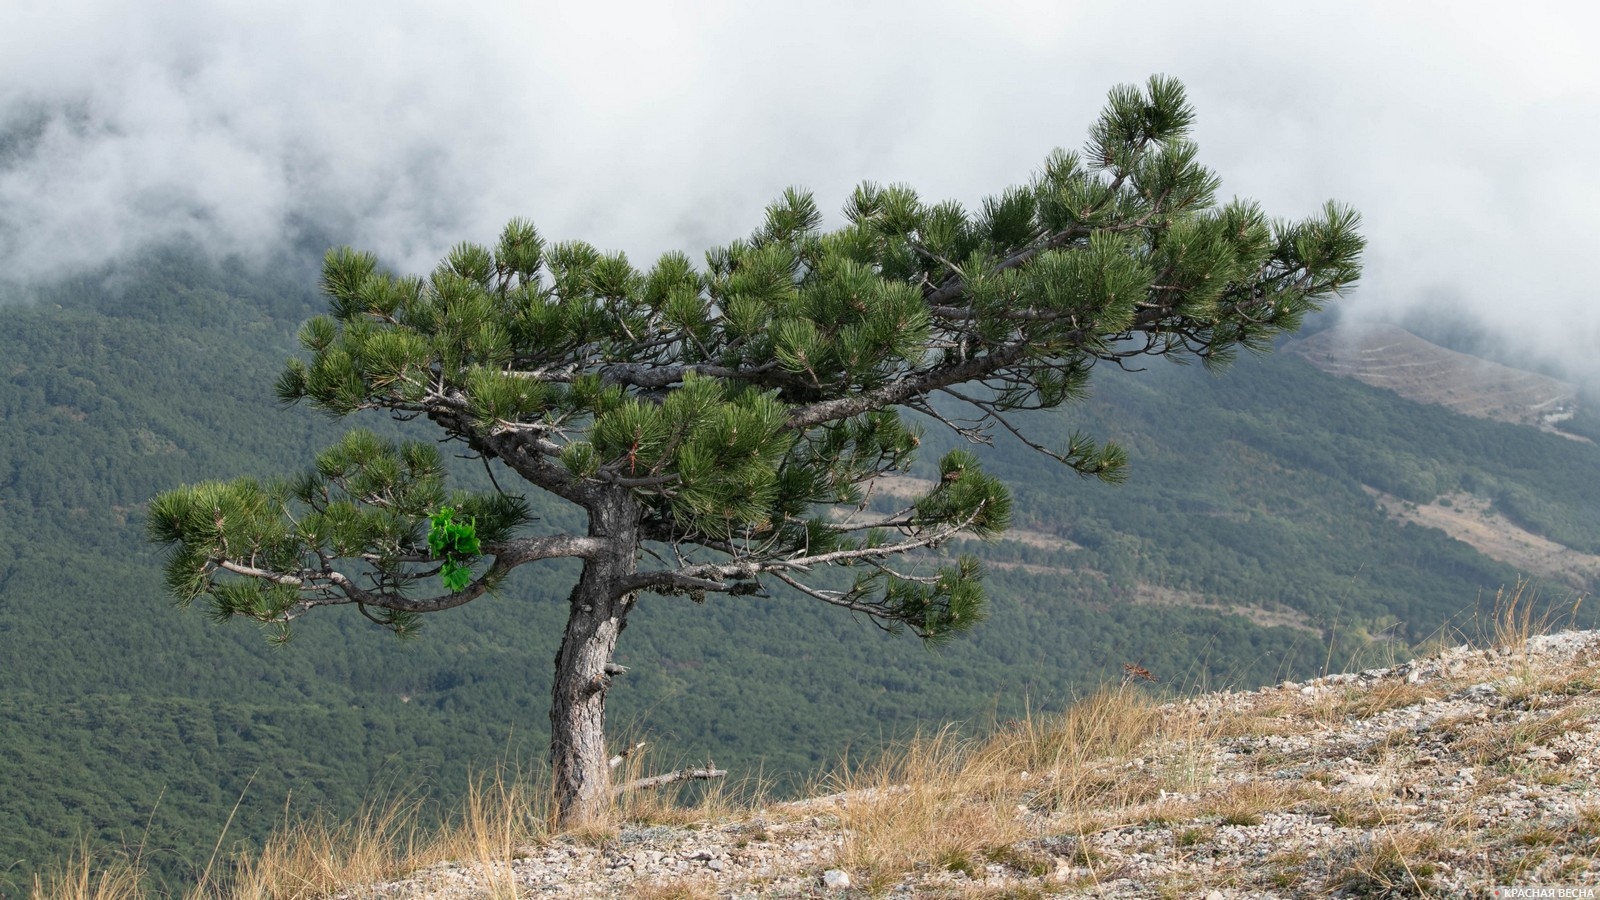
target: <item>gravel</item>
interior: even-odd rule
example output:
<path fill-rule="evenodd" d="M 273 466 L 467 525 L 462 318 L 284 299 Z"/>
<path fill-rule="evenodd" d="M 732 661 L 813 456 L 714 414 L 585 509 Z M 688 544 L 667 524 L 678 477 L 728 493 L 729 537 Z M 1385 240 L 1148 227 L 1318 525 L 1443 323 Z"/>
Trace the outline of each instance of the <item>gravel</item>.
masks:
<path fill-rule="evenodd" d="M 1502 884 L 1591 884 L 1600 882 L 1600 758 L 1594 732 L 1600 720 L 1600 632 L 1567 632 L 1531 638 L 1522 648 L 1479 650 L 1463 646 L 1399 665 L 1246 691 L 1216 693 L 1175 701 L 1162 709 L 1175 720 L 1197 723 L 1188 736 L 1148 742 L 1127 759 L 1104 761 L 1125 779 L 1150 779 L 1149 802 L 1115 809 L 1039 809 L 1028 799 L 1041 796 L 1051 773 L 1017 773 L 1017 812 L 1034 836 L 990 857 L 999 861 L 951 872 L 930 862 L 871 886 L 886 896 L 998 896 L 1028 890 L 1052 896 L 1119 897 L 1291 898 L 1310 894 L 1480 896 Z M 603 839 L 554 838 L 522 850 L 509 863 L 445 863 L 392 882 L 355 888 L 339 896 L 450 900 L 511 895 L 558 898 L 624 897 L 644 893 L 665 897 L 865 897 L 871 873 L 851 872 L 839 862 L 848 835 L 831 811 L 880 798 L 867 793 L 834 795 L 762 810 L 744 819 L 686 826 L 626 825 Z"/>

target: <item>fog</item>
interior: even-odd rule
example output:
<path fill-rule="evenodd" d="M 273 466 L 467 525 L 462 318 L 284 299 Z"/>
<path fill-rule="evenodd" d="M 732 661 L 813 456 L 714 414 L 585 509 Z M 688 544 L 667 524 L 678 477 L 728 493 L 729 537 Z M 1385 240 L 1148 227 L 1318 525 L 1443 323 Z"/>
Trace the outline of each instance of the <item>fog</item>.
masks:
<path fill-rule="evenodd" d="M 1028 177 L 1052 146 L 1079 147 L 1109 87 L 1164 72 L 1184 80 L 1199 115 L 1195 136 L 1227 194 L 1257 198 L 1276 216 L 1301 217 L 1333 197 L 1361 210 L 1370 244 L 1365 280 L 1344 305 L 1355 313 L 1387 315 L 1439 305 L 1472 312 L 1511 345 L 1537 347 L 1584 366 L 1600 347 L 1600 316 L 1584 261 L 1600 230 L 1600 178 L 1591 159 L 1600 134 L 1600 67 L 1584 41 L 1600 31 L 1589 4 L 1214 2 L 1080 3 L 1032 2 L 564 4 L 270 3 L 177 0 L 132 4 L 87 0 L 7 0 L 0 14 L 0 280 L 41 280 L 117 260 L 157 242 L 196 240 L 215 252 L 263 259 L 305 229 L 378 252 L 398 268 L 427 269 L 457 240 L 491 240 L 508 217 L 528 216 L 551 238 L 582 238 L 645 262 L 669 248 L 693 253 L 751 230 L 764 204 L 791 183 L 808 187 L 832 211 L 860 179 L 909 182 L 927 196 L 970 203 Z"/>

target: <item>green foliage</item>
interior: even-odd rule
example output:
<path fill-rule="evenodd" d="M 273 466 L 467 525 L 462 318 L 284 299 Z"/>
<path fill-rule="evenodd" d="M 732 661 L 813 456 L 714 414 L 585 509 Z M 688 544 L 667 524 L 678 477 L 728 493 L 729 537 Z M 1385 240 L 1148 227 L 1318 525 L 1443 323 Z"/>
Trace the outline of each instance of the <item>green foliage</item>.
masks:
<path fill-rule="evenodd" d="M 168 547 L 167 586 L 182 605 L 206 594 L 218 621 L 240 615 L 274 627 L 271 636 L 280 642 L 289 638 L 288 621 L 303 610 L 345 590 L 332 564 L 340 559 L 360 564 L 371 591 L 401 592 L 437 571 L 449 593 L 463 591 L 473 579 L 471 563 L 484 553 L 483 542 L 502 542 L 531 518 L 525 499 L 500 493 L 453 494 L 447 507 L 443 461 L 431 444 L 390 442 L 365 429 L 356 429 L 316 456 L 313 468 L 292 479 L 265 485 L 251 478 L 188 485 L 158 494 L 150 503 L 146 530 L 151 541 Z M 399 608 L 366 609 L 369 618 L 403 636 L 414 634 L 420 623 L 413 610 Z M 443 561 L 436 568 L 428 565 L 430 558 Z"/>
<path fill-rule="evenodd" d="M 952 637 L 977 625 L 985 618 L 984 597 L 980 583 L 980 565 L 974 556 L 961 556 L 956 565 L 942 567 L 933 579 L 921 583 L 908 579 L 886 580 L 883 603 L 890 610 L 885 618 L 892 622 L 911 622 L 920 634 L 931 643 L 943 643 Z"/>
<path fill-rule="evenodd" d="M 837 526 L 826 507 L 859 503 L 864 485 L 913 465 L 919 436 L 898 419 L 904 409 L 926 414 L 951 398 L 962 408 L 935 417 L 972 440 L 1018 430 L 1009 415 L 1083 401 L 1092 368 L 1141 356 L 1195 357 L 1214 367 L 1241 348 L 1260 349 L 1358 276 L 1362 244 L 1355 213 L 1334 203 L 1304 222 L 1273 221 L 1253 202 L 1216 203 L 1219 182 L 1187 137 L 1195 116 L 1178 81 L 1157 75 L 1141 87 L 1114 88 L 1082 154 L 1056 150 L 1030 184 L 1007 187 L 970 212 L 955 202 L 928 203 L 909 187 L 861 184 L 846 206 L 846 226 L 826 232 L 813 196 L 793 187 L 767 208 L 764 223 L 746 238 L 709 250 L 701 272 L 681 253 L 666 254 L 647 270 L 576 240 L 548 245 L 526 220 L 509 222 L 496 245 L 458 244 L 425 279 L 384 273 L 373 255 L 341 248 L 326 255 L 321 279 L 331 307 L 300 330 L 307 359 L 291 362 L 276 386 L 281 400 L 306 400 L 337 417 L 371 409 L 430 420 L 543 491 L 592 509 L 602 494 L 626 491 L 649 538 L 688 552 L 684 566 L 727 564 L 733 574 L 683 583 L 663 569 L 654 586 L 665 593 L 766 589 L 764 581 L 815 577 L 808 559 L 853 565 L 943 543 L 960 533 L 989 539 L 1005 529 L 1011 502 L 999 480 L 984 476 L 976 456 L 947 457 L 938 490 L 869 526 Z M 978 603 L 976 568 L 959 566 L 937 575 L 878 567 L 833 601 L 932 638 L 957 620 L 922 609 Z M 1075 433 L 1056 449 L 1031 444 L 1077 473 L 1119 482 L 1127 460 L 1122 448 Z M 341 539 L 373 535 L 381 588 L 402 587 L 411 576 L 387 562 L 401 556 L 397 535 L 360 527 L 355 509 L 338 509 Z M 453 592 L 473 583 L 461 560 L 445 560 L 443 576 Z M 408 514 L 393 512 L 394 529 L 411 528 Z M 355 544 L 340 543 L 337 555 L 357 555 Z"/>
<path fill-rule="evenodd" d="M 461 591 L 470 581 L 472 576 L 470 563 L 483 553 L 477 533 L 475 518 L 461 523 L 454 520 L 455 510 L 447 505 L 431 516 L 428 543 L 433 555 L 444 560 L 440 570 L 440 575 L 445 588 L 452 592 Z"/>
<path fill-rule="evenodd" d="M 917 517 L 929 524 L 963 523 L 963 529 L 980 538 L 992 538 L 1004 532 L 1011 524 L 1011 496 L 999 480 L 982 472 L 977 455 L 966 449 L 954 449 L 943 456 L 938 467 L 939 479 L 932 491 L 915 502 Z"/>

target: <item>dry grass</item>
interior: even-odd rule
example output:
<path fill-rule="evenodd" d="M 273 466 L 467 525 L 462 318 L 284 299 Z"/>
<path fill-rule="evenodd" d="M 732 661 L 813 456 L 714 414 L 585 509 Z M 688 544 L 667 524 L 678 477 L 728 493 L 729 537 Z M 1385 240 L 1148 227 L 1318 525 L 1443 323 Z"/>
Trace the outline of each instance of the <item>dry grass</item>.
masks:
<path fill-rule="evenodd" d="M 475 779 L 456 813 L 441 824 L 425 824 L 423 804 L 406 795 L 371 805 L 349 820 L 310 819 L 285 822 L 257 851 L 226 861 L 215 858 L 184 896 L 186 900 L 306 900 L 332 895 L 349 887 L 392 879 L 440 862 L 460 860 L 478 862 L 485 893 L 497 899 L 517 896 L 510 864 L 520 849 L 546 839 L 551 803 L 546 779 L 502 768 Z M 34 900 L 143 900 L 159 896 L 139 861 L 120 854 L 99 859 L 85 847 L 56 868 L 36 876 L 30 896 Z M 667 814 L 664 802 L 620 797 L 617 815 Z M 695 808 L 702 813 L 709 808 L 704 801 Z"/>
<path fill-rule="evenodd" d="M 1519 580 L 1513 588 L 1497 591 L 1487 633 L 1480 633 L 1475 643 L 1503 650 L 1519 650 L 1525 648 L 1530 638 L 1557 630 L 1565 619 L 1566 625 L 1574 625 L 1583 596 L 1577 595 L 1565 616 L 1557 619 L 1555 606 L 1543 603 L 1529 580 Z"/>
<path fill-rule="evenodd" d="M 1368 829 L 1389 824 L 1389 816 L 1368 798 L 1346 794 L 1335 796 L 1318 808 L 1320 813 L 1327 816 L 1330 822 L 1337 827 Z"/>
<path fill-rule="evenodd" d="M 645 882 L 635 886 L 629 895 L 632 900 L 713 900 L 716 896 L 715 886 L 711 883 L 682 879 L 665 880 Z"/>
<path fill-rule="evenodd" d="M 1447 852 L 1445 841 L 1437 834 L 1406 831 L 1379 831 L 1355 853 L 1335 879 L 1347 893 L 1356 896 L 1397 897 L 1420 897 L 1433 896 L 1436 879 L 1440 871 L 1438 863 Z"/>
<path fill-rule="evenodd" d="M 348 821 L 309 820 L 287 824 L 272 835 L 258 853 L 220 864 L 217 853 L 184 897 L 189 900 L 223 897 L 236 900 L 292 900 L 327 896 L 354 884 L 384 879 L 445 858 L 448 844 L 424 839 L 418 824 L 419 803 L 404 797 L 368 808 Z M 158 896 L 138 858 L 119 854 L 100 858 L 84 846 L 63 865 L 34 878 L 31 900 L 138 900 Z"/>
<path fill-rule="evenodd" d="M 1437 682 L 1412 684 L 1402 679 L 1389 679 L 1363 689 L 1347 689 L 1333 705 L 1333 713 L 1336 718 L 1354 717 L 1360 719 L 1372 718 L 1384 712 L 1414 706 L 1430 699 L 1438 699 L 1448 692 L 1448 687 Z"/>
<path fill-rule="evenodd" d="M 1530 661 L 1526 649 L 1531 638 L 1569 628 L 1579 628 L 1578 614 L 1586 595 L 1575 593 L 1570 606 L 1563 608 L 1542 599 L 1532 581 L 1524 578 L 1511 587 L 1499 589 L 1486 610 L 1474 614 L 1463 624 L 1446 626 L 1414 648 L 1414 656 L 1427 658 L 1464 644 L 1482 650 L 1491 650 L 1508 655 L 1521 651 L 1524 662 Z"/>
<path fill-rule="evenodd" d="M 138 859 L 119 856 L 106 861 L 97 860 L 93 852 L 85 844 L 59 865 L 35 876 L 31 897 L 61 900 L 119 900 L 143 896 L 145 873 Z"/>
<path fill-rule="evenodd" d="M 1303 706 L 1298 697 L 1292 698 L 1285 695 L 1256 703 L 1247 710 L 1230 710 L 1217 716 L 1208 723 L 1207 733 L 1214 738 L 1262 737 L 1272 735 L 1285 735 L 1301 733 L 1311 730 L 1313 726 L 1302 713 Z"/>
<path fill-rule="evenodd" d="M 351 820 L 332 823 L 322 820 L 287 823 L 270 837 L 257 855 L 246 855 L 236 860 L 227 890 L 205 876 L 191 895 L 191 900 L 222 894 L 243 900 L 305 900 L 334 893 L 345 886 L 387 878 L 432 860 L 418 825 L 418 804 L 404 798 L 369 808 Z"/>
<path fill-rule="evenodd" d="M 1224 862 L 1197 882 L 1175 873 L 1172 891 L 1249 882 L 1282 890 L 1306 888 L 1306 878 L 1332 878 L 1322 889 L 1363 896 L 1426 896 L 1452 854 L 1488 850 L 1508 857 L 1495 874 L 1509 883 L 1562 854 L 1590 861 L 1600 854 L 1600 806 L 1583 806 L 1574 820 L 1515 829 L 1487 828 L 1469 808 L 1439 821 L 1437 832 L 1402 812 L 1404 792 L 1342 790 L 1335 770 L 1289 742 L 1251 739 L 1315 732 L 1448 696 L 1469 676 L 1454 673 L 1422 684 L 1392 677 L 1360 685 L 1258 694 L 1202 716 L 1192 705 L 1166 704 L 1128 684 L 1096 691 L 1057 715 L 1030 715 L 977 740 L 946 729 L 907 741 L 868 766 L 845 770 L 822 783 L 844 841 L 836 860 L 868 893 L 891 889 L 912 873 L 951 872 L 950 897 L 1028 897 L 1112 876 L 1114 855 L 1096 836 L 1117 829 L 1163 827 L 1148 836 L 1181 859 L 1204 859 L 1230 828 L 1258 826 L 1274 810 L 1327 815 L 1334 825 L 1366 833 L 1333 868 L 1301 851 L 1282 849 L 1258 871 L 1232 871 Z M 348 822 L 288 822 L 258 853 L 209 870 L 184 900 L 303 900 L 387 880 L 448 859 L 477 863 L 482 892 L 499 899 L 518 896 L 510 864 L 520 849 L 548 841 L 551 805 L 544 777 L 501 771 L 479 779 L 457 813 L 440 826 L 423 827 L 418 804 L 404 799 L 370 809 Z M 1553 670 L 1526 654 L 1521 679 L 1503 679 L 1499 708 L 1434 721 L 1431 731 L 1480 770 L 1472 794 L 1488 794 L 1507 780 L 1495 761 L 1519 758 L 1587 724 L 1580 696 L 1600 689 L 1600 659 Z M 609 820 L 564 839 L 609 846 L 625 823 L 683 826 L 749 816 L 762 794 L 760 783 L 691 782 L 675 789 L 623 792 Z M 153 894 L 137 859 L 94 860 L 86 849 L 34 881 L 36 900 L 143 900 Z M 1550 622 L 1525 584 L 1499 596 L 1481 638 L 1499 650 L 1499 670 Z M 1367 744 L 1344 752 L 1364 763 L 1404 762 L 1415 735 L 1366 723 Z M 716 895 L 711 881 L 675 878 L 635 884 L 632 895 L 647 900 L 692 900 Z M 619 784 L 668 767 L 638 751 L 612 773 Z M 1003 888 L 979 886 L 989 866 L 1001 866 L 1021 883 Z M 772 838 L 764 824 L 739 832 L 739 848 Z M 1515 776 L 1533 778 L 1550 768 L 1526 759 Z M 1241 762 L 1234 740 L 1260 754 Z"/>
<path fill-rule="evenodd" d="M 844 867 L 877 881 L 889 880 L 923 863 L 943 864 L 946 869 L 969 863 L 989 845 L 1012 843 L 1027 835 L 1018 815 L 1014 793 L 995 781 L 1000 772 L 983 766 L 982 746 L 958 739 L 950 728 L 932 735 L 913 739 L 903 750 L 863 770 L 834 778 L 836 787 L 849 795 L 837 813 L 848 836 L 840 857 Z"/>
<path fill-rule="evenodd" d="M 1043 888 L 1031 885 L 986 886 L 974 885 L 963 885 L 952 889 L 941 895 L 952 900 L 1043 900 L 1048 897 L 1056 896 L 1055 892 L 1046 893 Z"/>
<path fill-rule="evenodd" d="M 447 860 L 475 860 L 480 866 L 478 877 L 489 895 L 497 900 L 515 898 L 518 894 L 512 863 L 520 849 L 543 838 L 553 805 L 551 794 L 542 780 L 525 777 L 520 773 L 497 772 L 494 777 L 480 777 L 472 782 L 459 814 L 427 846 L 427 864 Z"/>
<path fill-rule="evenodd" d="M 1281 889 L 1291 888 L 1300 883 L 1305 874 L 1305 867 L 1310 858 L 1309 852 L 1303 849 L 1292 849 L 1277 852 L 1268 857 L 1266 861 L 1268 883 L 1273 887 Z"/>
<path fill-rule="evenodd" d="M 1079 701 L 1057 716 L 1030 716 L 1001 730 L 987 742 L 978 757 L 984 767 L 1040 773 L 1082 769 L 1092 763 L 1126 758 L 1131 752 L 1162 730 L 1164 717 L 1162 709 L 1155 700 L 1129 685 L 1116 688 L 1104 688 Z"/>
<path fill-rule="evenodd" d="M 891 880 L 923 864 L 960 872 L 981 872 L 984 858 L 1027 872 L 1041 864 L 1000 850 L 1033 835 L 1027 818 L 1031 811 L 1064 812 L 1088 831 L 1129 807 L 1149 800 L 1162 790 L 1163 775 L 1127 767 L 1142 746 L 1168 735 L 1188 720 L 1127 685 L 1097 692 L 1056 716 L 1033 716 L 1007 725 L 986 740 L 962 740 L 950 729 L 918 738 L 871 766 L 833 779 L 832 787 L 848 796 L 839 814 L 847 835 L 840 863 L 878 883 Z"/>
<path fill-rule="evenodd" d="M 1390 711 L 1417 705 L 1431 699 L 1437 700 L 1450 692 L 1450 686 L 1438 681 L 1412 684 L 1402 679 L 1386 679 L 1374 683 L 1341 687 L 1327 686 L 1308 698 L 1295 692 L 1263 702 L 1251 708 L 1218 719 L 1209 731 L 1212 736 L 1244 737 L 1283 736 L 1317 733 L 1336 726 L 1350 718 L 1369 719 Z"/>
<path fill-rule="evenodd" d="M 427 823 L 423 804 L 408 796 L 372 804 L 350 820 L 286 820 L 258 851 L 226 862 L 215 857 L 184 900 L 305 900 L 329 896 L 352 886 L 387 881 L 445 861 L 470 861 L 479 867 L 476 875 L 485 894 L 498 900 L 519 895 L 511 863 L 524 849 L 549 840 L 554 803 L 544 772 L 502 767 L 474 779 L 456 812 L 441 823 Z M 729 787 L 720 781 L 687 783 L 677 789 L 624 791 L 616 798 L 611 820 L 565 836 L 598 844 L 615 839 L 616 823 L 689 824 L 745 812 L 760 786 L 754 780 Z M 31 900 L 147 900 L 157 895 L 138 860 L 120 856 L 98 859 L 86 848 L 35 879 Z M 640 896 L 666 898 L 711 896 L 710 887 L 676 883 L 642 887 Z M 646 773 L 651 761 L 646 753 L 635 753 L 613 772 L 615 782 L 627 783 Z"/>
<path fill-rule="evenodd" d="M 1461 734 L 1457 747 L 1482 766 L 1503 764 L 1535 747 L 1541 747 L 1573 730 L 1581 728 L 1588 718 L 1578 709 L 1563 708 L 1543 715 L 1502 723 L 1481 723 Z"/>
<path fill-rule="evenodd" d="M 614 821 L 660 825 L 685 825 L 738 815 L 753 808 L 755 801 L 765 793 L 765 786 L 758 776 L 730 782 L 724 778 L 685 782 L 659 789 L 625 790 L 617 797 L 613 811 Z M 663 765 L 651 745 L 638 752 L 629 753 L 612 774 L 614 784 L 627 785 L 649 774 L 691 768 L 715 768 L 711 761 Z"/>
<path fill-rule="evenodd" d="M 1215 729 L 1180 707 L 1163 707 L 1149 696 L 1125 684 L 1117 688 L 1105 688 L 1076 703 L 1057 717 L 1034 717 L 994 736 L 981 756 L 985 769 L 1028 773 L 1039 778 L 1041 787 L 1029 799 L 1035 808 L 1075 814 L 1084 828 L 1097 819 L 1118 819 L 1120 811 L 1158 796 L 1163 791 L 1190 791 L 1210 782 L 1215 766 L 1208 746 Z"/>
<path fill-rule="evenodd" d="M 1317 803 L 1327 798 L 1325 789 L 1313 782 L 1286 781 L 1248 781 L 1232 782 L 1210 789 L 1202 796 L 1129 810 L 1131 820 L 1147 824 L 1172 826 L 1175 846 L 1189 847 L 1208 842 L 1214 837 L 1218 827 L 1248 827 L 1262 824 L 1265 814 Z"/>
<path fill-rule="evenodd" d="M 1574 825 L 1574 831 L 1577 835 L 1588 838 L 1600 838 L 1600 806 L 1592 805 L 1586 805 L 1578 808 Z"/>
<path fill-rule="evenodd" d="M 1210 800 L 1211 814 L 1216 815 L 1224 826 L 1253 826 L 1261 824 L 1265 813 L 1287 809 L 1307 799 L 1307 789 L 1296 783 L 1274 782 L 1267 781 L 1234 783 Z"/>
<path fill-rule="evenodd" d="M 985 850 L 984 856 L 989 862 L 1001 865 L 1025 876 L 1037 878 L 1050 873 L 1054 868 L 1054 858 L 1048 854 L 1013 844 L 993 846 Z"/>
<path fill-rule="evenodd" d="M 385 881 L 448 860 L 471 860 L 480 864 L 479 876 L 489 897 L 510 898 L 517 895 L 510 865 L 518 849 L 543 838 L 550 803 L 543 780 L 518 771 L 501 768 L 473 779 L 458 811 L 441 825 L 424 826 L 422 804 L 406 797 L 370 807 L 354 818 L 339 823 L 322 820 L 288 822 L 269 838 L 258 854 L 238 857 L 224 886 L 204 877 L 187 900 L 222 897 L 232 900 L 304 900 L 325 897 L 355 885 Z"/>

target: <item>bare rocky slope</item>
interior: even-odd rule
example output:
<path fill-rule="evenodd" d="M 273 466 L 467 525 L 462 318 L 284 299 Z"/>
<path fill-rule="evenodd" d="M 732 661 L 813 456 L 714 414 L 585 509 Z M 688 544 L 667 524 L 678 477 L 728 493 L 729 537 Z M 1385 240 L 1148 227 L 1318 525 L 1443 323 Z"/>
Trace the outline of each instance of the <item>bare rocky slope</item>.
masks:
<path fill-rule="evenodd" d="M 984 742 L 961 744 L 944 735 L 909 748 L 905 757 L 829 796 L 690 821 L 632 821 L 613 829 L 547 837 L 520 847 L 507 858 L 436 865 L 394 881 L 352 888 L 340 897 L 432 898 L 521 897 L 1122 897 L 1489 896 L 1496 885 L 1600 884 L 1600 749 L 1600 632 L 1566 632 L 1523 639 L 1511 615 L 1485 651 L 1463 645 L 1393 667 L 1158 703 L 1142 680 L 1107 689 L 1054 719 L 1012 724 Z"/>
<path fill-rule="evenodd" d="M 1490 558 L 1510 564 L 1520 570 L 1585 592 L 1600 583 L 1600 555 L 1578 551 L 1527 530 L 1495 510 L 1492 501 L 1460 491 L 1441 496 L 1426 504 L 1409 502 L 1369 487 L 1369 492 L 1392 519 L 1439 529 Z"/>
<path fill-rule="evenodd" d="M 1414 401 L 1441 405 L 1466 415 L 1530 426 L 1560 434 L 1553 425 L 1569 416 L 1577 391 L 1575 385 L 1543 375 L 1513 368 L 1435 345 L 1395 325 L 1379 323 L 1345 324 L 1286 344 L 1284 350 L 1302 357 L 1323 371 L 1389 390 Z"/>

